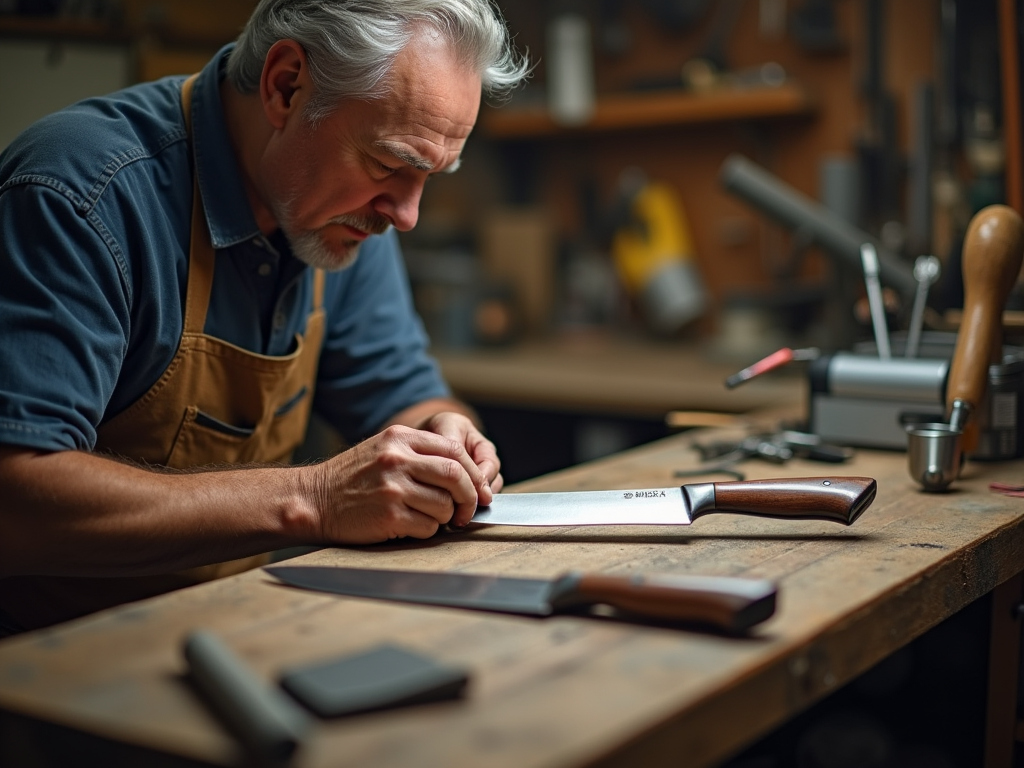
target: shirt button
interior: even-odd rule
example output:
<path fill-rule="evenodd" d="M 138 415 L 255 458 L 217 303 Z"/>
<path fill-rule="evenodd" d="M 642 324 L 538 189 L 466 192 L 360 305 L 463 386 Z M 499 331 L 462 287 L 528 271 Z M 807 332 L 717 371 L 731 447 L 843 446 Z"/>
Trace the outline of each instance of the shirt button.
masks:
<path fill-rule="evenodd" d="M 266 277 L 270 275 L 272 271 L 271 265 L 267 263 L 262 263 L 258 268 L 258 274 L 263 277 Z"/>
<path fill-rule="evenodd" d="M 274 319 L 273 321 L 275 330 L 281 330 L 285 326 L 286 322 L 286 318 L 283 312 L 279 312 L 274 315 Z"/>

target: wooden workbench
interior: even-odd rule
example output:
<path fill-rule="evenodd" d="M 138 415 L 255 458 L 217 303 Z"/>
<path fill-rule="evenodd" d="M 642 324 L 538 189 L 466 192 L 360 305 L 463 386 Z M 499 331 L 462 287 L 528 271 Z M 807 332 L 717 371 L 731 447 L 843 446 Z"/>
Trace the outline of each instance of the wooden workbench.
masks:
<path fill-rule="evenodd" d="M 757 361 L 757 355 L 743 361 L 713 358 L 708 350 L 695 344 L 609 337 L 556 339 L 526 342 L 512 346 L 466 350 L 437 349 L 433 352 L 455 394 L 470 402 L 533 408 L 608 413 L 660 418 L 671 410 L 706 411 L 737 414 L 777 407 L 800 408 L 806 392 L 804 368 L 798 364 L 755 379 L 731 391 L 723 385 L 728 376 Z"/>
<path fill-rule="evenodd" d="M 466 700 L 319 723 L 296 766 L 454 767 L 643 766 L 713 766 L 996 587 L 1011 584 L 1024 566 L 1024 500 L 990 493 L 990 480 L 1019 480 L 1024 462 L 991 465 L 969 464 L 950 494 L 924 495 L 908 478 L 903 454 L 863 451 L 837 473 L 876 477 L 878 498 L 853 527 L 712 514 L 685 528 L 479 529 L 418 543 L 322 550 L 295 562 L 547 576 L 571 569 L 738 575 L 775 579 L 780 589 L 779 612 L 746 638 L 580 617 L 536 619 L 327 596 L 282 587 L 262 572 L 253 572 L 118 609 L 45 631 L 0 642 L 0 749 L 47 764 L 45 756 L 79 749 L 72 733 L 90 733 L 89 749 L 105 746 L 103 765 L 231 764 L 240 757 L 236 745 L 182 677 L 181 639 L 194 627 L 213 629 L 260 674 L 271 680 L 283 666 L 354 652 L 387 640 L 471 667 L 472 679 Z M 646 487 L 675 484 L 673 472 L 694 462 L 689 442 L 700 433 L 685 433 L 626 453 L 522 484 L 516 490 Z M 833 466 L 794 461 L 782 467 L 748 462 L 748 477 L 825 475 Z M 139 747 L 169 755 L 141 762 Z"/>

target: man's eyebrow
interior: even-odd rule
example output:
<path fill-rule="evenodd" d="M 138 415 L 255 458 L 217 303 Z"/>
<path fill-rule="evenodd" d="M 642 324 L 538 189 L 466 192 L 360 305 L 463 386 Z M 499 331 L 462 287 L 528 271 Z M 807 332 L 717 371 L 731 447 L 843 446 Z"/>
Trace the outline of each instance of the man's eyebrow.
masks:
<path fill-rule="evenodd" d="M 376 142 L 374 146 L 380 150 L 413 167 L 419 170 L 426 171 L 432 171 L 434 168 L 434 164 L 416 153 L 396 143 L 384 140 Z"/>
<path fill-rule="evenodd" d="M 429 172 L 434 170 L 435 165 L 427 159 L 397 143 L 384 140 L 375 143 L 375 147 L 381 151 L 416 169 Z M 458 169 L 461 163 L 461 158 L 457 158 L 454 162 L 444 169 L 443 173 L 453 173 Z"/>

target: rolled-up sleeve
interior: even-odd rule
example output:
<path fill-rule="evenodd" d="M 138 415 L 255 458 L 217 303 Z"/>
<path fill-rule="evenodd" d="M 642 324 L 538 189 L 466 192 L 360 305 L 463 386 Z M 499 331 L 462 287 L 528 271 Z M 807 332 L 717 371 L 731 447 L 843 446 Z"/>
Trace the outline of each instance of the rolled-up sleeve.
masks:
<path fill-rule="evenodd" d="M 320 363 L 315 409 L 349 441 L 360 440 L 377 431 L 397 412 L 428 399 L 450 395 L 436 362 L 428 353 L 428 339 L 412 303 L 408 281 L 397 237 L 393 230 L 365 242 L 355 265 L 343 272 L 332 275 L 325 300 L 327 305 L 327 333 Z"/>
<path fill-rule="evenodd" d="M 124 266 L 111 248 L 113 244 L 94 210 L 77 203 L 61 183 L 40 177 L 9 184 L 0 194 L 0 443 L 23 445 L 46 450 L 93 449 L 97 428 L 115 385 L 128 344 L 129 304 Z"/>

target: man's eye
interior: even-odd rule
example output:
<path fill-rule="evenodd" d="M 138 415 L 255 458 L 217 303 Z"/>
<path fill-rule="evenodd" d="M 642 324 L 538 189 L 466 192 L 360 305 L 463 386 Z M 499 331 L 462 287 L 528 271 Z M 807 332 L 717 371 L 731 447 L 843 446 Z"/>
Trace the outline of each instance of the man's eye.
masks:
<path fill-rule="evenodd" d="M 394 173 L 397 169 L 386 165 L 379 161 L 375 160 L 376 167 L 380 173 L 387 175 Z"/>

